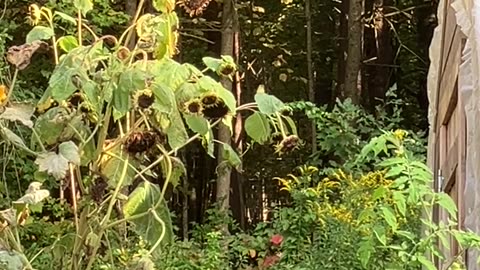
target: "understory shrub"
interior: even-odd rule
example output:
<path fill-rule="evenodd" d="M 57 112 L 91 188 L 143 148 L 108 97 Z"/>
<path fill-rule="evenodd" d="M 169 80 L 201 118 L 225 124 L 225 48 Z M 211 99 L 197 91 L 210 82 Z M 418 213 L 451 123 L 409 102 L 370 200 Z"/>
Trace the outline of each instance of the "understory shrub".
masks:
<path fill-rule="evenodd" d="M 446 193 L 434 193 L 430 187 L 432 176 L 428 168 L 404 146 L 408 138 L 406 132 L 400 130 L 393 132 L 386 132 L 367 143 L 356 158 L 357 163 L 384 154 L 375 165 L 375 170 L 363 172 L 357 177 L 339 170 L 327 177 L 322 177 L 318 169 L 312 166 L 303 166 L 296 172 L 286 177 L 277 179 L 282 187 L 291 197 L 290 205 L 276 209 L 272 221 L 260 224 L 250 233 L 239 232 L 228 236 L 220 236 L 214 226 L 198 227 L 194 238 L 186 242 L 177 242 L 166 250 L 159 263 L 161 269 L 343 269 L 423 269 L 436 269 L 433 263 L 435 258 L 448 265 L 447 269 L 464 269 L 461 255 L 468 248 L 480 248 L 480 237 L 474 233 L 457 230 L 455 219 L 457 210 L 454 203 Z M 460 244 L 460 255 L 455 258 L 447 258 L 438 247 L 439 242 L 446 243 L 450 236 Z M 432 221 L 434 207 L 438 207 L 449 214 L 450 222 L 437 224 Z M 211 219 L 212 224 L 224 218 L 217 216 Z"/>

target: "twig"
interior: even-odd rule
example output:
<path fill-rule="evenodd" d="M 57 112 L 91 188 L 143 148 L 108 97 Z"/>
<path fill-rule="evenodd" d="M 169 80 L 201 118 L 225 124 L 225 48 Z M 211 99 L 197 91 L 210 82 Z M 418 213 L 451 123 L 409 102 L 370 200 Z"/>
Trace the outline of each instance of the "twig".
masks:
<path fill-rule="evenodd" d="M 77 233 L 78 233 L 78 229 L 79 223 L 78 224 L 77 205 L 77 201 L 76 194 L 77 196 L 75 185 L 75 174 L 73 164 L 69 163 L 70 182 L 71 188 L 72 197 L 73 211 L 75 225 Z M 80 179 L 79 179 L 80 181 L 82 180 Z"/>

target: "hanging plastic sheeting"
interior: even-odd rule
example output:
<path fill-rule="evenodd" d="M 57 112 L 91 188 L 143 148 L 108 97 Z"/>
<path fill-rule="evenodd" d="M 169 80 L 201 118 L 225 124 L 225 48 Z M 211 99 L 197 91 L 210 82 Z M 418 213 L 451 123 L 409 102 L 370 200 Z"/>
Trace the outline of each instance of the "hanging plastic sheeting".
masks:
<path fill-rule="evenodd" d="M 480 72 L 480 1 L 476 0 L 457 0 L 451 4 L 456 13 L 456 20 L 461 30 L 467 39 L 462 54 L 462 63 L 459 70 L 458 87 L 466 115 L 466 170 L 465 174 L 466 178 L 464 194 L 465 219 L 464 224 L 465 228 L 475 232 L 480 233 L 480 86 L 479 82 Z M 469 251 L 467 269 L 480 269 L 475 263 L 480 253 Z"/>
<path fill-rule="evenodd" d="M 440 67 L 442 62 L 441 60 L 442 40 L 443 27 L 445 19 L 444 16 L 445 4 L 444 2 L 449 0 L 441 0 L 438 4 L 437 15 L 438 26 L 435 28 L 429 50 L 430 64 L 427 80 L 427 91 L 429 102 L 428 119 L 430 127 L 428 140 L 427 163 L 430 168 L 434 168 L 435 158 L 435 148 L 437 135 L 434 127 L 436 122 L 437 108 L 436 109 L 438 91 L 437 90 L 439 86 L 438 83 L 440 79 Z"/>

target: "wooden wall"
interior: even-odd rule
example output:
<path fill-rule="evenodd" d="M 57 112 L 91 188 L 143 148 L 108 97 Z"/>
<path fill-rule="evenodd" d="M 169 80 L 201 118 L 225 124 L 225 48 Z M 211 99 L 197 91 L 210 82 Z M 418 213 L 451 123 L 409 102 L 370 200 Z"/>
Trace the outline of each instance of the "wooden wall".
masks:
<path fill-rule="evenodd" d="M 465 179 L 466 128 L 464 108 L 458 92 L 458 81 L 459 67 L 461 63 L 461 53 L 464 45 L 465 37 L 456 23 L 455 12 L 450 5 L 452 1 L 445 2 L 445 21 L 443 24 L 443 31 L 440 74 L 437 91 L 437 112 L 436 121 L 433 127 L 437 135 L 435 149 L 435 183 L 434 188 L 439 191 L 442 191 L 450 195 L 456 202 L 459 210 L 458 215 L 459 227 L 463 228 L 464 213 L 463 198 Z M 458 247 L 453 239 L 451 239 L 451 245 L 449 254 L 453 257 L 458 251 Z M 447 220 L 447 213 L 439 211 L 436 214 L 436 221 Z M 446 266 L 438 265 L 441 270 Z"/>

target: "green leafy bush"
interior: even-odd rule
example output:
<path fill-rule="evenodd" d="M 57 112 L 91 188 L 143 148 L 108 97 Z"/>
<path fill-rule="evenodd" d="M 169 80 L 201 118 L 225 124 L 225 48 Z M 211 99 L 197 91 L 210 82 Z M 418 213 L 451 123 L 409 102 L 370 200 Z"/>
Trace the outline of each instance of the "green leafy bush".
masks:
<path fill-rule="evenodd" d="M 402 113 L 403 102 L 396 95 L 393 87 L 387 93 L 387 102 L 382 106 L 378 106 L 373 114 L 347 100 L 342 102 L 338 100 L 333 108 L 322 107 L 318 107 L 309 102 L 294 102 L 289 104 L 292 110 L 302 112 L 311 120 L 315 123 L 316 131 L 317 152 L 310 157 L 308 163 L 319 168 L 321 172 L 328 174 L 333 172 L 333 169 L 337 169 L 341 168 L 346 171 L 350 171 L 355 166 L 361 166 L 363 170 L 373 169 L 370 163 L 366 162 L 360 163 L 355 163 L 355 159 L 365 145 L 373 138 L 381 135 L 385 131 L 401 128 L 405 123 Z M 419 158 L 426 156 L 425 137 L 423 132 L 409 131 L 410 135 L 410 139 L 405 142 L 406 147 Z"/>
<path fill-rule="evenodd" d="M 216 237 L 221 221 L 226 219 L 212 210 L 208 225 L 198 226 L 190 242 L 178 242 L 170 249 L 165 250 L 165 254 L 159 262 L 165 269 L 230 269 L 372 269 L 436 269 L 433 263 L 435 258 L 455 269 L 462 269 L 461 256 L 466 248 L 480 248 L 480 236 L 456 229 L 456 206 L 447 194 L 434 192 L 430 187 L 432 176 L 428 168 L 406 146 L 409 139 L 405 131 L 399 130 L 394 132 L 386 132 L 367 143 L 355 158 L 357 164 L 376 157 L 379 161 L 374 164 L 374 170 L 362 172 L 359 177 L 339 170 L 327 177 L 322 177 L 317 167 L 305 166 L 286 178 L 278 178 L 283 190 L 288 192 L 291 199 L 290 204 L 278 207 L 271 222 L 259 224 L 251 233 L 240 232 L 227 236 Z M 461 248 L 457 258 L 449 258 L 438 247 L 439 242 L 446 244 L 450 236 L 457 240 Z M 432 219 L 434 206 L 449 213 L 451 222 L 435 224 Z M 228 248 L 229 252 L 225 253 L 223 248 Z"/>

